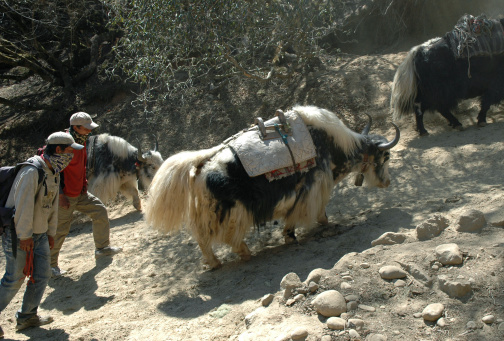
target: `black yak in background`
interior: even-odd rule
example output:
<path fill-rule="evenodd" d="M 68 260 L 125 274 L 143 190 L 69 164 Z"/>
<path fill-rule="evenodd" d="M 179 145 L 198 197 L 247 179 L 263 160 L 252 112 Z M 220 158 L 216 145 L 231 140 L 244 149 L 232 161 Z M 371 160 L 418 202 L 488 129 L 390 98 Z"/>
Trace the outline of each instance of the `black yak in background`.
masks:
<path fill-rule="evenodd" d="M 461 18 L 453 31 L 440 38 L 435 38 L 412 48 L 396 72 L 392 86 L 391 107 L 395 121 L 414 112 L 416 119 L 416 130 L 422 135 L 428 134 L 423 124 L 423 116 L 426 111 L 437 111 L 448 120 L 450 126 L 461 129 L 461 124 L 452 114 L 452 110 L 456 108 L 460 100 L 474 98 L 480 96 L 480 111 L 478 115 L 478 126 L 486 126 L 486 114 L 491 105 L 497 104 L 504 99 L 504 19 L 499 20 L 488 20 L 483 16 L 475 18 L 466 14 Z"/>

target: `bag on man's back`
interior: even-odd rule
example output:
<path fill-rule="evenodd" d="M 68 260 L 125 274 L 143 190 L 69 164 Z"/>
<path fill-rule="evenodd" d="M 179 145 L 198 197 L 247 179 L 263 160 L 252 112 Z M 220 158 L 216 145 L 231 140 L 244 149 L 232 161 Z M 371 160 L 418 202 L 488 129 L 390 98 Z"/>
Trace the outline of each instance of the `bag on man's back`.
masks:
<path fill-rule="evenodd" d="M 16 257 L 17 243 L 17 237 L 15 231 L 14 219 L 15 207 L 11 208 L 5 207 L 8 198 L 13 184 L 17 174 L 23 166 L 28 165 L 36 167 L 38 171 L 38 184 L 39 184 L 46 179 L 46 175 L 43 169 L 37 164 L 30 160 L 20 163 L 15 166 L 8 166 L 0 167 L 0 224 L 1 222 L 0 232 L 3 232 L 5 228 L 11 228 L 13 251 L 14 257 Z"/>

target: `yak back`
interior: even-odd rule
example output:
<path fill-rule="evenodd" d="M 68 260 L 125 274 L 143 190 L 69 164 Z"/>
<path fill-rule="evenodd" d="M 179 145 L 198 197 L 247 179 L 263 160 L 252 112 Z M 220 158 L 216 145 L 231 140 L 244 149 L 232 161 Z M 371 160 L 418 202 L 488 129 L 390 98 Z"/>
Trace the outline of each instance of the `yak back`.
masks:
<path fill-rule="evenodd" d="M 88 154 L 90 158 L 88 161 L 88 172 L 96 176 L 109 174 L 114 172 L 122 174 L 128 173 L 132 174 L 136 174 L 137 149 L 130 144 L 125 140 L 119 137 L 106 134 L 101 134 L 96 136 L 94 141 L 88 141 L 86 146 Z"/>
<path fill-rule="evenodd" d="M 316 166 L 307 172 L 292 175 L 279 179 L 270 182 L 264 175 L 249 177 L 239 158 L 233 150 L 233 159 L 226 164 L 226 173 L 215 171 L 207 172 L 206 183 L 208 188 L 218 202 L 216 209 L 219 215 L 221 223 L 237 202 L 241 203 L 253 217 L 254 224 L 258 226 L 268 221 L 272 220 L 275 208 L 280 201 L 296 195 L 296 203 L 304 200 L 316 180 L 316 173 L 322 173 L 332 177 L 330 166 L 331 161 L 336 164 L 337 172 L 349 172 L 348 165 L 348 156 L 335 144 L 333 139 L 322 129 L 308 127 L 317 152 L 316 159 Z M 296 185 L 301 186 L 296 194 Z"/>
<path fill-rule="evenodd" d="M 445 37 L 450 43 L 452 51 L 456 58 L 470 58 L 476 56 L 487 56 L 496 55 L 504 53 L 504 36 L 503 19 L 499 20 L 495 20 L 487 19 L 485 15 L 481 15 L 477 17 L 466 14 L 460 18 L 452 31 L 447 33 Z"/>

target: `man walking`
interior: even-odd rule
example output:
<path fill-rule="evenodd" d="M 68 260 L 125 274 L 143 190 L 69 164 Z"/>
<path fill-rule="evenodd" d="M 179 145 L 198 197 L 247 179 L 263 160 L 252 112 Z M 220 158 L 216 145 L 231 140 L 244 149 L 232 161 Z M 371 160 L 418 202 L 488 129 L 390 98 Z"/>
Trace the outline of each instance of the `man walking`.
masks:
<path fill-rule="evenodd" d="M 8 228 L 4 229 L 2 236 L 2 244 L 6 259 L 6 268 L 5 273 L 0 283 L 0 312 L 4 310 L 21 287 L 25 277 L 24 270 L 25 266 L 32 268 L 32 272 L 27 274 L 31 277 L 27 284 L 23 299 L 21 308 L 16 314 L 17 323 L 16 328 L 17 332 L 29 327 L 45 325 L 54 321 L 50 316 L 42 317 L 36 314 L 44 292 L 51 275 L 50 262 L 50 249 L 54 244 L 54 237 L 57 227 L 60 175 L 61 171 L 69 164 L 73 156 L 72 150 L 82 150 L 84 146 L 76 143 L 71 136 L 63 132 L 52 133 L 48 138 L 44 154 L 40 156 L 34 156 L 27 160 L 35 166 L 26 165 L 22 167 L 17 174 L 6 201 L 6 207 L 11 208 L 15 207 L 14 221 L 15 227 L 15 234 Z M 13 253 L 12 238 L 19 238 L 15 257 Z M 44 171 L 45 180 L 39 181 L 39 173 L 37 166 Z M 5 334 L 0 326 L 0 338 Z"/>
<path fill-rule="evenodd" d="M 89 216 L 92 220 L 92 228 L 95 246 L 95 257 L 98 258 L 115 254 L 122 251 L 122 248 L 110 246 L 110 226 L 106 208 L 102 202 L 96 197 L 87 191 L 87 181 L 86 172 L 87 156 L 86 149 L 74 150 L 74 156 L 68 167 L 63 171 L 60 189 L 58 219 L 58 226 L 56 234 L 54 247 L 51 251 L 51 268 L 53 277 L 57 277 L 67 272 L 60 269 L 58 263 L 59 253 L 66 237 L 69 233 L 74 211 L 77 210 Z M 86 112 L 77 112 L 71 116 L 69 134 L 74 138 L 76 142 L 85 146 L 88 136 L 94 128 L 99 127 Z"/>

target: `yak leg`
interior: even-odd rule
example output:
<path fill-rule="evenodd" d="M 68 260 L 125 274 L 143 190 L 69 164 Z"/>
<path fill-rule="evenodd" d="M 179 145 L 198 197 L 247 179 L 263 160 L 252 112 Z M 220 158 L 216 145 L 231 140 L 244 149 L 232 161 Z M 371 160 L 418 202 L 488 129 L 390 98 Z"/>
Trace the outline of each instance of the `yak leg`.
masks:
<path fill-rule="evenodd" d="M 325 210 L 318 216 L 317 221 L 318 223 L 322 225 L 328 225 L 328 218 L 326 213 Z"/>
<path fill-rule="evenodd" d="M 295 234 L 295 225 L 287 224 L 284 227 L 283 232 L 284 240 L 285 244 L 289 244 L 296 243 L 297 241 Z"/>
<path fill-rule="evenodd" d="M 486 126 L 487 122 L 486 121 L 486 116 L 487 112 L 492 104 L 490 99 L 486 96 L 482 96 L 480 104 L 481 108 L 479 113 L 477 117 L 478 121 L 477 126 L 482 127 Z"/>
<path fill-rule="evenodd" d="M 142 210 L 140 197 L 139 196 L 138 189 L 137 189 L 135 179 L 135 181 L 129 181 L 125 183 L 120 187 L 120 191 L 124 194 L 129 197 L 132 197 L 133 201 L 133 205 L 138 211 Z"/>
<path fill-rule="evenodd" d="M 247 261 L 250 260 L 251 256 L 250 250 L 249 249 L 245 242 L 242 241 L 238 247 L 232 247 L 232 251 L 240 256 L 240 257 L 243 261 Z"/>
<path fill-rule="evenodd" d="M 449 123 L 449 125 L 456 129 L 461 130 L 462 130 L 462 125 L 458 120 L 458 119 L 454 117 L 451 113 L 449 109 L 442 109 L 444 110 L 440 110 L 441 115 L 447 119 Z"/>
<path fill-rule="evenodd" d="M 425 136 L 429 134 L 425 128 L 424 129 L 423 118 L 423 112 L 422 112 L 419 104 L 417 104 L 416 103 L 415 108 L 416 129 L 419 132 L 420 136 Z"/>
<path fill-rule="evenodd" d="M 204 259 L 204 263 L 208 265 L 211 269 L 216 269 L 220 267 L 221 267 L 221 262 L 218 260 L 213 252 L 212 247 L 210 242 L 205 242 L 198 240 L 198 244 L 202 252 Z"/>

